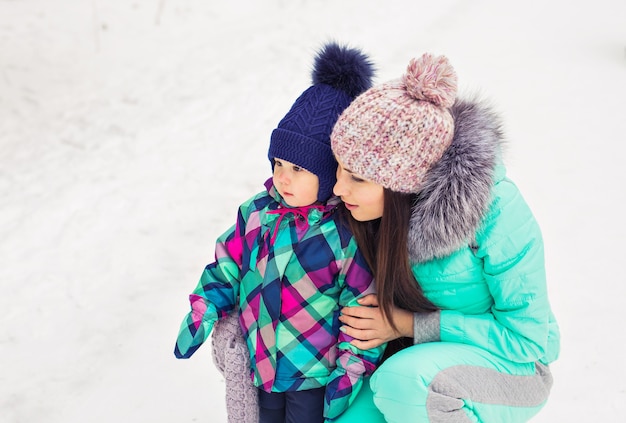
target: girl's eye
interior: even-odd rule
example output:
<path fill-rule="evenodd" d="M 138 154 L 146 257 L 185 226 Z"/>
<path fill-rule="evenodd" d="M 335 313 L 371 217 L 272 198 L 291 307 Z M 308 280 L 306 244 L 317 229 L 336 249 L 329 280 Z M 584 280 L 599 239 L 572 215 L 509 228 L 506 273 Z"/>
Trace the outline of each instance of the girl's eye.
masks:
<path fill-rule="evenodd" d="M 302 170 L 299 166 L 294 166 L 293 169 L 295 172 L 298 172 Z"/>
<path fill-rule="evenodd" d="M 364 179 L 358 177 L 353 175 L 351 175 L 351 179 L 355 182 L 364 182 Z"/>
<path fill-rule="evenodd" d="M 274 160 L 275 167 L 276 166 L 277 166 L 281 167 L 282 165 L 282 163 L 278 160 Z"/>

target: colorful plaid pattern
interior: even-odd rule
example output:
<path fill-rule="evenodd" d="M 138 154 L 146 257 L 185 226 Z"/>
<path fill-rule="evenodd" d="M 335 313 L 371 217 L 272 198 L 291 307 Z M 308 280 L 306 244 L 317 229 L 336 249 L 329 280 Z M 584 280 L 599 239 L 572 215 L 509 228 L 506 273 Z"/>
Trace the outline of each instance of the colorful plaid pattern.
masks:
<path fill-rule="evenodd" d="M 268 191 L 258 194 L 240 207 L 236 224 L 218 239 L 215 252 L 215 261 L 206 267 L 196 288 L 190 296 L 191 310 L 182 323 L 175 349 L 177 358 L 189 358 L 208 337 L 215 321 L 231 312 L 238 300 L 240 308 L 240 321 L 250 352 L 253 384 L 269 393 L 311 389 L 327 386 L 325 415 L 332 419 L 344 411 L 360 389 L 363 376 L 373 373 L 385 347 L 362 351 L 349 344 L 351 338 L 339 331 L 338 315 L 342 306 L 353 304 L 358 297 L 373 291 L 373 279 L 350 231 L 338 222 L 335 210 L 337 198 L 324 209 L 312 208 L 307 210 L 307 226 L 295 221 L 303 218 L 302 213 L 275 212 L 282 208 L 280 198 L 272 186 L 268 184 Z"/>

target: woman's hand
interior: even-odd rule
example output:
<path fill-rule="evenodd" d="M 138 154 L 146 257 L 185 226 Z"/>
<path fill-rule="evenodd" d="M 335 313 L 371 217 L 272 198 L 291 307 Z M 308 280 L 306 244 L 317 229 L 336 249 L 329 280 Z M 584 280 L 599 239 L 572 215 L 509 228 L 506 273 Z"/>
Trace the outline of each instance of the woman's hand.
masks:
<path fill-rule="evenodd" d="M 341 330 L 348 335 L 354 338 L 351 344 L 360 349 L 365 350 L 373 348 L 397 338 L 404 337 L 413 337 L 413 313 L 399 308 L 392 308 L 392 314 L 393 320 L 398 329 L 397 332 L 383 316 L 381 310 L 378 306 L 377 296 L 373 293 L 358 300 L 359 306 L 342 308 L 339 319 L 343 324 Z"/>

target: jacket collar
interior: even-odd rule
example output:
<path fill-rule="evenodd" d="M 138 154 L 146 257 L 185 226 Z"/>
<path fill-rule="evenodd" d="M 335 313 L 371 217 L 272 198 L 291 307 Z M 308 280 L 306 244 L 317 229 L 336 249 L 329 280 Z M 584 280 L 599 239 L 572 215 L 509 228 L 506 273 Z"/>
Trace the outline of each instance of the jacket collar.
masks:
<path fill-rule="evenodd" d="M 339 197 L 332 197 L 324 204 L 316 204 L 300 207 L 291 207 L 285 203 L 283 199 L 275 188 L 271 177 L 264 184 L 268 193 L 275 201 L 275 205 L 261 213 L 261 223 L 266 226 L 274 226 L 273 233 L 269 243 L 273 244 L 278 234 L 281 221 L 287 216 L 291 215 L 297 229 L 299 233 L 304 233 L 312 225 L 317 224 L 332 212 L 341 201 Z"/>

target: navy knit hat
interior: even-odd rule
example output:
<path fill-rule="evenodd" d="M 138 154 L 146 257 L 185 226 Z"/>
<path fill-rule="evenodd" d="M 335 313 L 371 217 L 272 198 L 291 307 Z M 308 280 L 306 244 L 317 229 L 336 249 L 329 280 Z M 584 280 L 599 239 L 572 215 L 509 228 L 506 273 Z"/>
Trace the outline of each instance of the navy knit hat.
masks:
<path fill-rule="evenodd" d="M 286 160 L 318 176 L 319 182 L 318 201 L 325 202 L 331 197 L 336 178 L 337 163 L 330 146 L 330 134 L 340 114 L 351 102 L 358 95 L 371 87 L 374 68 L 368 57 L 359 50 L 342 46 L 332 42 L 324 46 L 316 55 L 312 76 L 313 85 L 301 94 L 272 133 L 268 157 L 274 167 L 274 157 Z"/>

